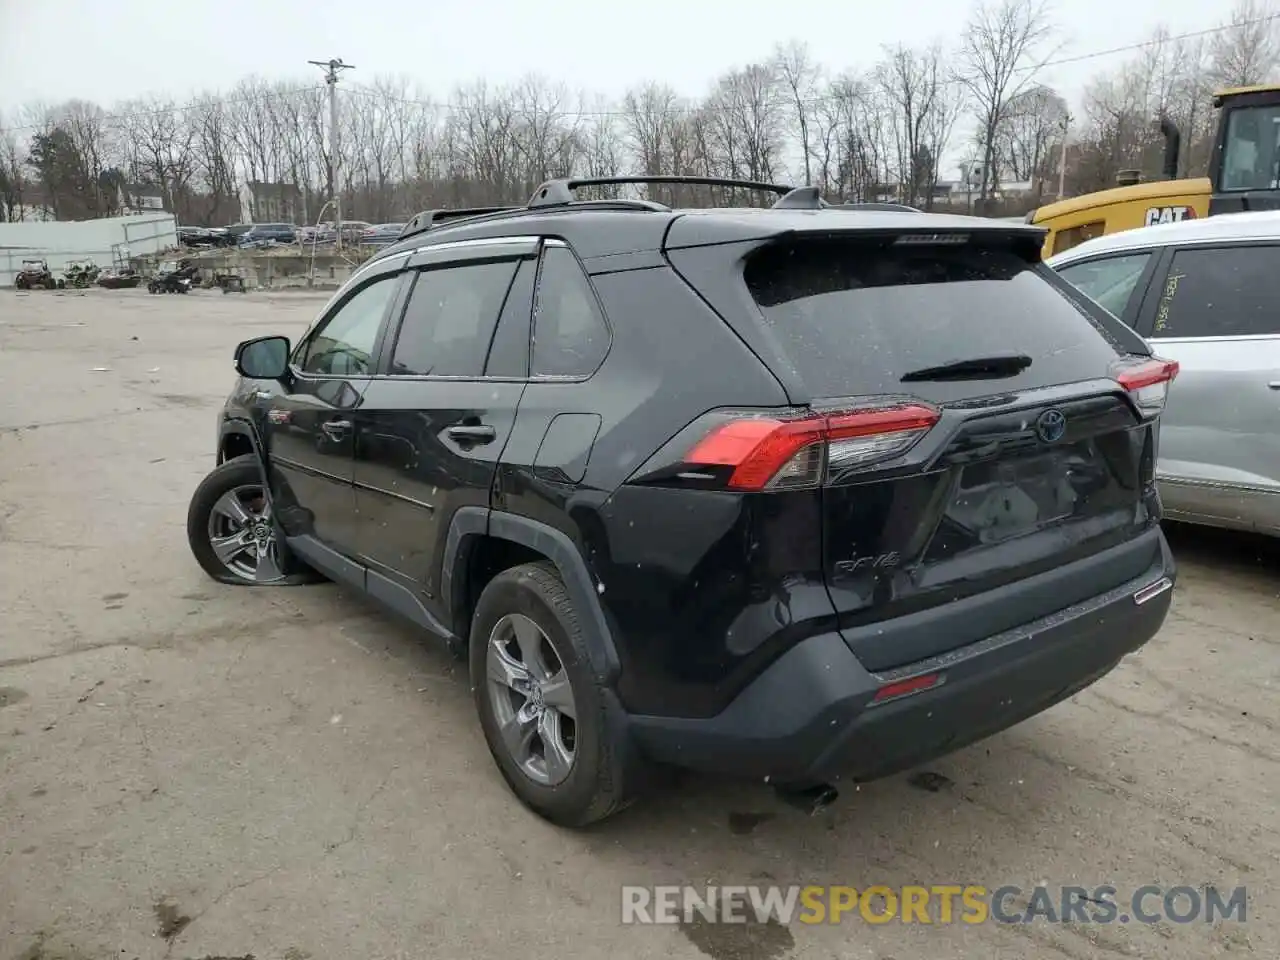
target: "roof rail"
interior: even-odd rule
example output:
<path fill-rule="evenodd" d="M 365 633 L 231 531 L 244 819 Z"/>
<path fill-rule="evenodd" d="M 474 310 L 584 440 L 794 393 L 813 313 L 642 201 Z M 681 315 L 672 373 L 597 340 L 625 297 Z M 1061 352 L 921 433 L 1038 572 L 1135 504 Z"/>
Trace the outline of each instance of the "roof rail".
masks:
<path fill-rule="evenodd" d="M 837 209 L 841 208 L 868 211 L 923 212 L 917 208 L 894 202 L 871 202 L 851 201 L 835 204 L 825 200 L 817 186 L 808 185 L 792 189 L 773 204 L 773 209 L 814 210 L 823 209 Z"/>
<path fill-rule="evenodd" d="M 784 196 L 794 189 L 789 186 L 763 182 L 713 177 L 662 175 L 647 176 L 624 176 L 572 179 L 566 178 L 550 180 L 542 184 L 535 192 L 528 205 L 530 209 L 570 204 L 574 201 L 573 191 L 582 187 L 595 186 L 637 184 L 681 184 L 732 187 L 769 192 Z"/>
<path fill-rule="evenodd" d="M 917 208 L 904 204 L 893 202 L 873 202 L 847 201 L 839 206 L 846 208 L 852 208 L 867 211 L 909 212 L 920 213 L 924 212 Z"/>
<path fill-rule="evenodd" d="M 399 239 L 427 231 L 433 226 L 447 220 L 454 220 L 518 209 L 522 208 L 511 206 L 494 206 L 492 207 L 460 208 L 452 209 L 442 208 L 423 211 L 412 217 L 401 231 Z"/>

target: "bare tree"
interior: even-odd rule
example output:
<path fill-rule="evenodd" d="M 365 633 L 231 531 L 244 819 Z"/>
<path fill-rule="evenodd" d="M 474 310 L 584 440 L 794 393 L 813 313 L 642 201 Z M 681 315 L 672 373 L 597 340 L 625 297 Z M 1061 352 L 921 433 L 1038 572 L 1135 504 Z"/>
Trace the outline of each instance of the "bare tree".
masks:
<path fill-rule="evenodd" d="M 1006 113 L 1009 101 L 1034 80 L 1036 72 L 1035 58 L 1052 32 L 1045 0 L 982 0 L 972 15 L 964 33 L 958 54 L 957 78 L 967 89 L 973 102 L 981 139 L 982 165 L 979 194 L 980 201 L 985 203 L 993 169 L 997 134 Z"/>
<path fill-rule="evenodd" d="M 1000 173 L 1015 181 L 1031 181 L 1038 196 L 1042 193 L 1040 183 L 1047 175 L 1047 164 L 1052 146 L 1062 141 L 1068 111 L 1066 103 L 1054 90 L 1042 85 L 1035 85 L 1011 98 L 996 134 L 995 164 Z"/>
<path fill-rule="evenodd" d="M 875 82 L 859 75 L 847 73 L 830 80 L 816 104 L 814 141 L 818 162 L 818 183 L 824 194 L 838 201 L 873 200 L 879 197 L 885 184 L 892 178 L 888 157 L 891 153 L 887 106 Z"/>
<path fill-rule="evenodd" d="M 23 170 L 26 160 L 25 151 L 20 148 L 17 130 L 7 128 L 0 131 L 0 219 L 6 222 L 13 222 L 25 219 L 25 181 Z M 4 118 L 0 116 L 0 123 L 4 123 Z"/>
<path fill-rule="evenodd" d="M 171 100 L 151 99 L 134 102 L 126 108 L 122 131 L 130 176 L 136 181 L 152 185 L 159 190 L 167 208 L 186 215 L 192 179 L 196 174 L 198 163 L 194 149 L 196 128 Z"/>
<path fill-rule="evenodd" d="M 624 174 L 627 163 L 625 156 L 625 144 L 619 120 L 609 109 L 607 102 L 600 98 L 590 101 L 583 100 L 583 122 L 579 134 L 582 156 L 582 171 L 587 177 L 598 178 Z M 600 193 L 602 197 L 611 198 L 617 196 L 617 190 L 602 187 Z"/>
<path fill-rule="evenodd" d="M 941 50 L 937 46 L 915 51 L 899 45 L 886 51 L 886 58 L 874 69 L 873 78 L 885 110 L 885 115 L 894 153 L 896 177 L 902 201 L 908 204 L 920 202 L 931 207 L 937 177 L 937 160 L 946 148 L 956 118 L 955 101 L 947 96 Z"/>
<path fill-rule="evenodd" d="M 640 174 L 661 175 L 674 173 L 672 141 L 676 128 L 688 108 L 672 88 L 652 82 L 627 92 L 623 97 L 622 127 L 636 156 Z"/>
<path fill-rule="evenodd" d="M 709 160 L 721 176 L 771 182 L 782 168 L 785 126 L 784 100 L 772 64 L 752 64 L 722 76 L 704 108 L 709 118 L 709 145 L 713 152 Z"/>
<path fill-rule="evenodd" d="M 804 182 L 810 185 L 813 181 L 812 161 L 813 157 L 810 128 L 815 89 L 821 78 L 821 70 L 813 61 L 807 44 L 794 40 L 786 44 L 780 44 L 774 49 L 773 68 L 778 81 L 785 90 L 793 110 L 804 167 Z"/>
<path fill-rule="evenodd" d="M 193 148 L 204 179 L 206 191 L 203 208 L 196 213 L 195 222 L 206 224 L 240 219 L 237 198 L 237 170 L 238 160 L 230 108 L 216 96 L 206 95 L 200 99 L 189 118 L 195 137 Z"/>
<path fill-rule="evenodd" d="M 551 83 L 541 76 L 532 75 L 524 77 L 512 92 L 518 127 L 515 145 L 523 161 L 522 184 L 526 198 L 546 179 L 570 176 L 578 158 L 580 115 L 563 110 L 570 96 L 564 85 Z"/>
<path fill-rule="evenodd" d="M 1231 14 L 1229 28 L 1213 35 L 1210 42 L 1210 80 L 1220 87 L 1244 86 L 1261 83 L 1270 78 L 1275 71 L 1280 53 L 1274 7 L 1269 0 L 1236 0 Z"/>

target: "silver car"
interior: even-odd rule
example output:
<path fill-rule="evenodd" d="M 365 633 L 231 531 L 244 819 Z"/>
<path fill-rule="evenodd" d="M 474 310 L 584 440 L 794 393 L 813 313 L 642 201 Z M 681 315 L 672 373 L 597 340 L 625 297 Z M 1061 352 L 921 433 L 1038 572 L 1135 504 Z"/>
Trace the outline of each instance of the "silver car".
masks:
<path fill-rule="evenodd" d="M 1171 388 L 1162 420 L 1157 477 L 1168 518 L 1280 536 L 1280 211 L 1225 215 L 1125 231 L 1083 243 L 1047 261 L 1061 276 L 1148 339 L 1154 354 L 1180 362 L 1181 370 Z"/>

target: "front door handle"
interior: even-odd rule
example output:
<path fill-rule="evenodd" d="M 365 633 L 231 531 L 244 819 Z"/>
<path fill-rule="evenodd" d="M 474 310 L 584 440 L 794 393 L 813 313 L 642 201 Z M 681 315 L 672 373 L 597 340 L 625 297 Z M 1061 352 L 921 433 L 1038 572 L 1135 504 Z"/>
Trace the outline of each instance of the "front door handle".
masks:
<path fill-rule="evenodd" d="M 351 421 L 341 420 L 331 420 L 323 423 L 321 427 L 325 434 L 332 440 L 340 440 L 349 431 L 352 426 Z"/>
<path fill-rule="evenodd" d="M 1272 381 L 1268 383 L 1268 387 L 1273 390 L 1280 390 L 1280 381 Z"/>
<path fill-rule="evenodd" d="M 458 425 L 450 427 L 445 431 L 449 438 L 461 443 L 476 444 L 486 444 L 496 440 L 496 431 L 493 426 L 482 424 Z"/>

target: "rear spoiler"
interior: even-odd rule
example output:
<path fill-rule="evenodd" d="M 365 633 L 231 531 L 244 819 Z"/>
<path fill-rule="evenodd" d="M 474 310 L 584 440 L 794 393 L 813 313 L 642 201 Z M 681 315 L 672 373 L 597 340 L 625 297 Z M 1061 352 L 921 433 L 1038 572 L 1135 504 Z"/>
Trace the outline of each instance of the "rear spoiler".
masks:
<path fill-rule="evenodd" d="M 1014 249 L 1029 262 L 1039 262 L 1047 230 L 1039 226 L 969 217 L 886 211 L 860 211 L 832 207 L 817 214 L 799 215 L 768 211 L 738 214 L 720 209 L 712 215 L 686 214 L 674 221 L 668 230 L 664 250 L 675 250 L 716 245 L 834 239 L 889 241 L 900 244 L 950 246 L 961 244 L 999 245 Z"/>

